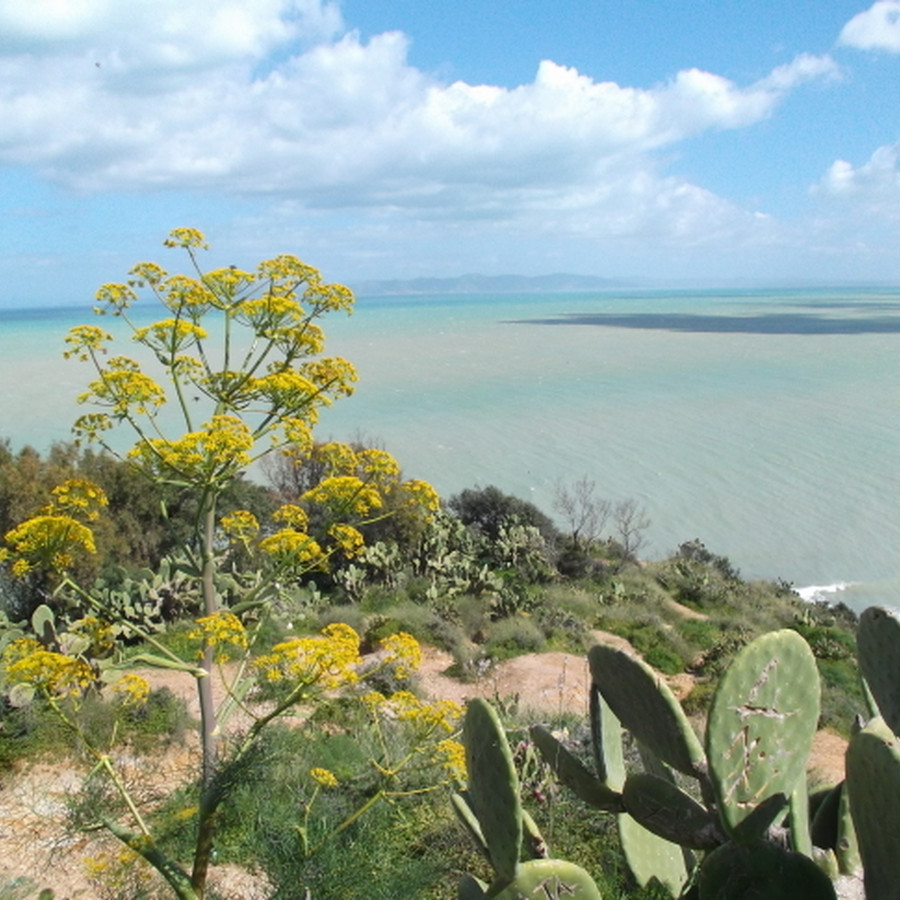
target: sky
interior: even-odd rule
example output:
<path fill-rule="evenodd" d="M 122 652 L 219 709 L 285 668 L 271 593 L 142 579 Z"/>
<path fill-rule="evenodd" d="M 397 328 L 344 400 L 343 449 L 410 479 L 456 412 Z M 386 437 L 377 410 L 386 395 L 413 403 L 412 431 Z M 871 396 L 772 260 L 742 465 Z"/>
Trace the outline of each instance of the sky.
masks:
<path fill-rule="evenodd" d="M 327 280 L 347 283 L 426 276 L 577 273 L 653 285 L 898 284 L 900 269 L 900 0 L 679 0 L 269 0 L 0 0 L 0 307 L 89 304 L 99 283 L 122 280 L 132 263 L 150 259 L 176 267 L 161 242 L 174 226 L 198 227 L 212 243 L 208 264 L 248 266 L 287 251 L 320 268 Z"/>

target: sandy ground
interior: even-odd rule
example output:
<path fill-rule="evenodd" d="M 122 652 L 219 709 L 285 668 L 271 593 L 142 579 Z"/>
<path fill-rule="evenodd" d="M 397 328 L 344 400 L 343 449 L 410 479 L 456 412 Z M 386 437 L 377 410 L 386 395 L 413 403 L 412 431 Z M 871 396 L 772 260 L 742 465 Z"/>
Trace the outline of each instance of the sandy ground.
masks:
<path fill-rule="evenodd" d="M 68 835 L 64 826 L 66 796 L 78 788 L 80 775 L 69 766 L 36 762 L 0 782 L 0 897 L 21 900 L 31 894 L 10 892 L 10 885 L 18 878 L 27 878 L 39 887 L 53 888 L 56 900 L 92 900 L 98 896 L 85 874 L 84 859 L 119 845 L 103 835 Z M 475 683 L 464 684 L 443 674 L 453 661 L 448 653 L 426 647 L 419 675 L 421 691 L 434 699 L 450 699 L 462 703 L 473 697 L 498 698 L 539 720 L 541 716 L 564 712 L 587 715 L 589 678 L 585 657 L 564 653 L 549 653 L 519 657 L 496 666 Z M 196 756 L 196 743 L 176 746 L 152 759 L 134 759 L 127 762 L 131 772 L 151 792 L 164 792 L 188 773 Z M 824 731 L 816 737 L 811 764 L 814 781 L 836 783 L 843 775 L 844 739 Z M 212 881 L 226 900 L 264 900 L 266 893 L 262 879 L 232 867 L 215 867 Z M 165 686 L 184 697 L 193 716 L 199 715 L 193 682 L 178 673 L 162 670 L 145 670 L 155 688 Z M 687 695 L 693 683 L 688 675 L 669 680 L 677 696 Z M 627 647 L 622 638 L 595 631 L 594 640 Z"/>

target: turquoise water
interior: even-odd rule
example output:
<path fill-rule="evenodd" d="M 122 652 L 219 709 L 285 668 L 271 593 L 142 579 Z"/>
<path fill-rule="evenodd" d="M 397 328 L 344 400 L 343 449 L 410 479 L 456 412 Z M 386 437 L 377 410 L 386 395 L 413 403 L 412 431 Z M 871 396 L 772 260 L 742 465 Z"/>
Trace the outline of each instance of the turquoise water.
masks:
<path fill-rule="evenodd" d="M 777 292 L 613 292 L 553 295 L 362 297 L 352 318 L 326 323 L 330 352 L 348 357 L 361 373 L 356 395 L 323 414 L 319 437 L 375 439 L 400 458 L 407 475 L 431 480 L 444 496 L 474 484 L 493 484 L 551 510 L 554 484 L 588 476 L 611 501 L 636 497 L 651 517 L 646 556 L 663 556 L 686 539 L 701 538 L 712 551 L 729 556 L 746 577 L 781 578 L 860 608 L 873 602 L 900 605 L 900 293 L 856 289 Z M 91 318 L 75 310 L 57 310 L 28 315 L 0 313 L 0 433 L 43 450 L 55 439 L 65 439 L 75 408 L 72 401 L 89 377 L 86 367 L 57 361 L 66 328 Z"/>

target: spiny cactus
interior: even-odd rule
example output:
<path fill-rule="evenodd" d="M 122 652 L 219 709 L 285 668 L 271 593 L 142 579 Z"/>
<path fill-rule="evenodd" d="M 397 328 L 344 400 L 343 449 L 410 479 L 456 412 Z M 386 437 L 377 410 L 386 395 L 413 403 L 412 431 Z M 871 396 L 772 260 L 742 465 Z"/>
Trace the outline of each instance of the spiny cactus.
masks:
<path fill-rule="evenodd" d="M 718 685 L 709 714 L 706 741 L 711 780 L 715 789 L 722 823 L 735 838 L 738 827 L 769 798 L 782 796 L 785 806 L 805 774 L 805 767 L 816 731 L 819 712 L 819 682 L 815 659 L 808 645 L 795 631 L 781 630 L 761 636 L 738 654 Z M 771 823 L 763 816 L 743 839 L 760 839 Z M 772 821 L 779 813 L 774 799 Z"/>
<path fill-rule="evenodd" d="M 818 677 L 814 658 L 804 640 L 795 633 L 781 630 L 752 642 L 740 652 L 718 686 L 709 718 L 704 749 L 677 700 L 655 671 L 630 653 L 607 646 L 592 647 L 589 657 L 595 695 L 591 704 L 594 755 L 604 776 L 597 778 L 539 725 L 532 729 L 533 739 L 562 782 L 597 808 L 618 812 L 620 838 L 631 871 L 642 885 L 654 876 L 676 897 L 690 884 L 694 862 L 690 850 L 706 853 L 699 872 L 717 849 L 734 841 L 754 846 L 766 839 L 770 828 L 789 811 L 798 826 L 792 844 L 812 856 L 804 769 L 818 718 Z M 646 770 L 624 777 L 618 719 L 637 741 Z M 671 768 L 695 780 L 694 796 L 676 783 Z M 755 864 L 757 855 L 732 853 L 733 864 Z M 610 783 L 611 770 L 619 780 Z"/>
<path fill-rule="evenodd" d="M 846 756 L 846 779 L 850 807 L 863 865 L 867 900 L 896 900 L 900 895 L 900 741 L 880 718 L 874 720 L 851 739 Z"/>
<path fill-rule="evenodd" d="M 531 817 L 522 808 L 519 796 L 519 784 L 511 750 L 501 723 L 494 709 L 485 700 L 477 699 L 469 702 L 464 722 L 463 739 L 466 750 L 468 785 L 466 793 L 454 796 L 454 808 L 464 825 L 493 866 L 497 877 L 489 887 L 471 876 L 465 876 L 459 884 L 458 900 L 478 900 L 482 897 L 498 900 L 554 900 L 565 897 L 574 900 L 602 900 L 592 878 L 583 869 L 566 861 L 544 858 L 521 860 L 523 846 L 531 856 L 546 853 L 546 845 Z"/>
<path fill-rule="evenodd" d="M 894 614 L 883 608 L 871 607 L 863 612 L 860 618 L 857 633 L 858 660 L 860 668 L 881 715 L 895 735 L 900 735 L 900 621 Z"/>
<path fill-rule="evenodd" d="M 836 900 L 835 890 L 828 876 L 806 856 L 763 841 L 746 844 L 729 843 L 721 846 L 708 855 L 700 871 L 698 882 L 698 900 L 814 900 Z"/>

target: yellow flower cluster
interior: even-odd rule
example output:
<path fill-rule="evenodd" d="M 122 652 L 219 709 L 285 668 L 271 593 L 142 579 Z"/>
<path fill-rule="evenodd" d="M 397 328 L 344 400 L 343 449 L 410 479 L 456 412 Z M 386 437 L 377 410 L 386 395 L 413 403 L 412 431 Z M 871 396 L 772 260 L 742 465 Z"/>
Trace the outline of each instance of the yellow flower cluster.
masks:
<path fill-rule="evenodd" d="M 52 512 L 65 511 L 81 515 L 90 522 L 97 519 L 101 510 L 108 505 L 108 500 L 104 491 L 97 485 L 85 479 L 68 479 L 51 491 L 52 500 L 46 512 Z"/>
<path fill-rule="evenodd" d="M 382 499 L 376 487 L 354 476 L 335 476 L 325 479 L 317 486 L 304 494 L 301 499 L 310 503 L 320 504 L 328 509 L 338 518 L 349 516 L 364 516 L 382 506 Z"/>
<path fill-rule="evenodd" d="M 401 487 L 406 494 L 411 505 L 421 507 L 429 511 L 434 512 L 440 508 L 440 500 L 439 496 L 435 490 L 429 483 L 420 480 L 412 479 L 402 483 Z"/>
<path fill-rule="evenodd" d="M 464 745 L 456 740 L 448 738 L 437 743 L 434 748 L 434 760 L 445 769 L 454 781 L 460 784 L 465 784 L 467 777 L 466 755 Z"/>
<path fill-rule="evenodd" d="M 148 681 L 142 677 L 131 673 L 126 673 L 111 685 L 112 690 L 121 698 L 124 706 L 133 707 L 139 707 L 144 705 L 150 693 L 150 686 Z"/>
<path fill-rule="evenodd" d="M 291 688 L 301 684 L 316 685 L 324 689 L 333 689 L 358 682 L 357 667 L 361 661 L 359 653 L 360 638 L 353 628 L 343 623 L 335 623 L 324 628 L 320 636 L 298 638 L 275 645 L 269 653 L 258 656 L 254 662 L 259 680 L 264 684 L 287 682 Z"/>
<path fill-rule="evenodd" d="M 185 227 L 180 227 L 172 230 L 167 238 L 164 242 L 164 246 L 172 248 L 177 247 L 196 249 L 208 249 L 208 245 L 202 232 L 197 229 Z"/>
<path fill-rule="evenodd" d="M 309 775 L 321 786 L 329 788 L 337 787 L 339 783 L 337 778 L 330 770 L 319 767 L 314 767 L 309 770 Z"/>
<path fill-rule="evenodd" d="M 295 504 L 284 504 L 276 510 L 272 515 L 273 520 L 280 523 L 300 531 L 305 531 L 308 526 L 308 516 L 305 510 L 301 507 Z"/>
<path fill-rule="evenodd" d="M 328 533 L 344 556 L 349 559 L 359 556 L 365 548 L 363 535 L 355 527 L 345 524 L 335 524 L 329 528 Z"/>
<path fill-rule="evenodd" d="M 77 553 L 97 553 L 92 530 L 68 515 L 38 515 L 24 522 L 6 534 L 5 539 L 10 548 L 0 550 L 0 560 L 12 560 L 11 570 L 16 577 L 23 577 L 36 568 L 44 568 L 59 572 L 70 568 Z"/>
<path fill-rule="evenodd" d="M 203 641 L 204 646 L 215 648 L 216 659 L 221 662 L 228 661 L 230 648 L 236 648 L 242 651 L 248 648 L 248 640 L 245 628 L 239 619 L 231 612 L 221 610 L 213 614 L 196 619 L 195 624 L 200 626 L 189 633 L 189 639 Z"/>
<path fill-rule="evenodd" d="M 95 675 L 90 666 L 82 660 L 44 649 L 41 645 L 31 639 L 26 638 L 12 642 L 4 651 L 2 662 L 7 681 L 11 685 L 23 684 L 31 686 L 48 696 L 58 698 L 78 696 L 95 681 Z"/>
<path fill-rule="evenodd" d="M 360 699 L 373 715 L 377 714 L 411 724 L 423 739 L 436 731 L 451 733 L 457 730 L 464 710 L 459 704 L 448 700 L 439 700 L 432 703 L 421 700 L 409 691 L 399 691 L 392 694 L 389 698 L 376 691 L 370 691 Z"/>
<path fill-rule="evenodd" d="M 125 417 L 133 411 L 141 415 L 154 414 L 166 401 L 165 392 L 155 380 L 141 371 L 139 365 L 128 357 L 120 356 L 112 359 L 107 367 L 100 370 L 100 377 L 88 385 L 88 391 L 78 397 L 78 403 L 90 402 L 111 408 L 113 415 L 119 418 Z"/>
<path fill-rule="evenodd" d="M 260 541 L 259 549 L 271 559 L 275 565 L 295 574 L 308 571 L 314 568 L 326 568 L 327 557 L 318 543 L 308 535 L 290 528 L 284 528 Z"/>
<path fill-rule="evenodd" d="M 65 338 L 65 343 L 69 345 L 70 349 L 66 350 L 63 355 L 66 359 L 73 357 L 85 362 L 98 352 L 103 352 L 105 342 L 112 340 L 112 335 L 96 326 L 81 325 L 73 327 Z"/>
<path fill-rule="evenodd" d="M 260 530 L 259 522 L 253 514 L 246 510 L 237 510 L 232 513 L 221 516 L 220 525 L 225 535 L 232 541 L 248 545 L 256 539 Z"/>
<path fill-rule="evenodd" d="M 249 428 L 239 417 L 227 415 L 216 415 L 199 431 L 186 433 L 177 441 L 169 441 L 162 439 L 149 439 L 141 442 L 130 451 L 129 456 L 140 460 L 151 468 L 159 468 L 170 471 L 187 478 L 205 480 L 218 478 L 243 468 L 251 461 L 250 453 L 254 440 Z"/>
<path fill-rule="evenodd" d="M 387 637 L 381 641 L 381 646 L 385 652 L 384 661 L 385 665 L 393 666 L 395 678 L 406 679 L 419 668 L 422 658 L 421 648 L 417 640 L 410 634 L 403 632 L 398 632 Z"/>
<path fill-rule="evenodd" d="M 168 357 L 208 337 L 206 330 L 191 322 L 181 319 L 170 318 L 139 329 L 134 334 L 135 340 Z"/>

